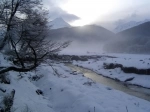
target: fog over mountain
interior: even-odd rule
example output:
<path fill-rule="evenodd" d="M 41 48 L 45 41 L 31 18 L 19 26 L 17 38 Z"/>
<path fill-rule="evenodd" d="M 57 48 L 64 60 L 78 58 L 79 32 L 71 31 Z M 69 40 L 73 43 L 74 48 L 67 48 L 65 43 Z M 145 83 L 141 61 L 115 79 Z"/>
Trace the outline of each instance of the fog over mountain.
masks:
<path fill-rule="evenodd" d="M 54 25 L 48 34 L 51 37 L 48 39 L 56 40 L 61 42 L 66 41 L 71 41 L 71 45 L 64 51 L 67 52 L 72 52 L 76 53 L 81 52 L 104 52 L 123 53 L 132 53 L 145 54 L 149 54 L 150 52 L 150 22 L 146 22 L 149 20 L 145 20 L 140 22 L 132 21 L 117 27 L 118 29 L 115 31 L 122 31 L 116 34 L 100 26 L 94 25 L 88 25 L 76 27 L 72 27 L 66 22 L 61 18 L 58 18 L 51 22 L 54 24 Z"/>
<path fill-rule="evenodd" d="M 127 53 L 131 53 L 146 54 L 150 54 L 150 22 L 146 22 L 146 23 L 141 24 L 132 28 L 128 29 L 118 33 L 117 35 L 116 33 L 116 36 L 117 38 L 113 40 L 112 41 L 107 43 L 107 45 L 105 45 L 104 49 L 108 52 L 115 52 L 124 53 L 122 52 Z"/>
<path fill-rule="evenodd" d="M 90 51 L 98 52 L 102 51 L 103 48 L 102 47 L 104 44 L 114 38 L 115 38 L 115 34 L 108 30 L 102 27 L 94 25 L 85 25 L 87 26 L 79 27 L 74 27 L 68 28 L 68 27 L 56 29 L 52 29 L 49 33 L 50 37 L 51 37 L 50 39 L 62 41 L 72 41 L 71 45 L 67 48 L 68 52 L 70 50 L 76 52 L 74 51 L 79 51 L 88 52 L 86 51 L 92 52 Z"/>

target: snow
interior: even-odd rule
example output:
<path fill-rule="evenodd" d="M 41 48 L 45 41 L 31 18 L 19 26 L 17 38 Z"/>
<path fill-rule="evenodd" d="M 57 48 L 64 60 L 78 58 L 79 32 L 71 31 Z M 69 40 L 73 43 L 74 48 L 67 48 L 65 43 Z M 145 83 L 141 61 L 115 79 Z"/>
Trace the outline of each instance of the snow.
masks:
<path fill-rule="evenodd" d="M 126 54 L 104 54 L 106 55 L 103 57 L 98 59 L 91 59 L 87 61 L 73 61 L 73 64 L 76 65 L 82 66 L 82 67 L 90 69 L 101 75 L 106 76 L 111 78 L 120 80 L 121 81 L 125 81 L 125 80 L 133 77 L 135 78 L 127 83 L 134 84 L 145 87 L 150 88 L 150 84 L 149 79 L 150 81 L 150 75 L 146 75 L 146 74 L 139 75 L 132 73 L 125 73 L 118 68 L 114 69 L 104 69 L 103 64 L 106 63 L 114 63 L 121 64 L 125 67 L 135 67 L 139 69 L 145 69 L 150 68 L 150 60 L 149 55 L 144 55 Z M 105 56 L 110 56 L 115 57 L 117 58 L 111 58 L 105 57 Z"/>
<path fill-rule="evenodd" d="M 115 33 L 119 33 L 120 32 L 128 29 L 139 25 L 144 23 L 150 21 L 149 19 L 146 19 L 142 21 L 130 21 L 122 24 L 118 24 L 114 30 Z"/>
<path fill-rule="evenodd" d="M 150 112 L 150 102 L 124 93 L 120 91 L 112 89 L 108 89 L 108 87 L 104 85 L 95 82 L 88 78 L 84 77 L 82 73 L 73 73 L 73 71 L 62 63 L 53 63 L 53 68 L 50 66 L 46 64 L 42 64 L 38 67 L 36 71 L 29 72 L 20 74 L 24 77 L 21 78 L 19 73 L 13 72 L 9 72 L 9 77 L 11 80 L 11 84 L 1 84 L 0 87 L 2 87 L 6 89 L 7 93 L 2 93 L 0 90 L 0 100 L 1 102 L 3 96 L 9 93 L 14 88 L 16 92 L 14 100 L 13 109 L 17 112 L 21 112 L 27 109 L 27 108 L 32 112 L 127 112 L 126 108 L 127 108 L 129 112 Z M 39 80 L 35 81 L 31 80 L 30 76 L 31 77 L 36 76 L 34 75 L 41 76 L 42 76 Z M 35 91 L 37 91 L 35 90 L 39 89 L 43 91 L 43 95 L 37 95 Z M 86 64 L 82 62 L 75 62 L 77 63 L 84 64 Z M 94 60 L 91 60 L 87 62 L 91 62 Z"/>
<path fill-rule="evenodd" d="M 50 25 L 52 25 L 51 29 L 56 29 L 66 27 L 70 27 L 70 25 L 61 18 L 57 18 L 50 22 Z"/>
<path fill-rule="evenodd" d="M 13 89 L 15 89 L 16 93 L 15 92 L 14 102 L 12 110 L 15 110 L 15 112 L 21 112 L 25 110 L 27 109 L 25 108 L 30 108 L 28 109 L 32 112 L 46 112 L 48 110 L 52 112 L 54 111 L 50 108 L 50 104 L 49 100 L 48 100 L 42 96 L 37 95 L 35 91 L 39 88 L 35 86 L 29 81 L 29 80 L 26 75 L 26 73 L 24 77 L 25 78 L 20 79 L 16 76 L 20 74 L 18 74 L 14 72 L 14 74 L 12 71 L 11 76 L 11 85 L 4 84 L 0 85 L 4 87 L 2 88 L 8 88 L 6 89 L 7 93 L 5 94 L 11 93 L 9 92 Z"/>
<path fill-rule="evenodd" d="M 0 52 L 0 66 L 1 64 L 5 67 L 6 67 L 10 65 L 10 61 L 6 60 L 8 57 L 4 55 L 3 56 Z"/>

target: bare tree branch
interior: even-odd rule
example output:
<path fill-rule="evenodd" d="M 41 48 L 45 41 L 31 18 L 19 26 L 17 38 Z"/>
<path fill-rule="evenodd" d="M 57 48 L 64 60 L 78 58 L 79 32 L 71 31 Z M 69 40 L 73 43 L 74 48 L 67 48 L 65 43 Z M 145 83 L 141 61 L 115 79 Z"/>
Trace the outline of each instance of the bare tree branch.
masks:
<path fill-rule="evenodd" d="M 2 0 L 0 3 L 0 24 L 5 31 L 4 30 L 4 35 L 1 41 L 0 42 L 0 51 L 4 51 L 5 52 L 2 52 L 7 54 L 7 52 L 11 53 L 9 55 L 14 63 L 7 67 L 5 67 L 1 65 L 0 70 L 0 74 L 11 71 L 22 72 L 27 72 L 34 69 L 42 63 L 42 62 L 51 57 L 51 55 L 58 53 L 58 52 L 67 47 L 70 43 L 71 42 L 57 43 L 59 42 L 47 41 L 48 39 L 45 38 L 51 38 L 47 36 L 47 31 L 48 33 L 49 29 L 47 26 L 47 22 L 48 22 L 46 17 L 48 12 L 39 7 L 42 7 L 41 0 Z M 8 50 L 5 49 L 5 47 L 8 47 Z"/>

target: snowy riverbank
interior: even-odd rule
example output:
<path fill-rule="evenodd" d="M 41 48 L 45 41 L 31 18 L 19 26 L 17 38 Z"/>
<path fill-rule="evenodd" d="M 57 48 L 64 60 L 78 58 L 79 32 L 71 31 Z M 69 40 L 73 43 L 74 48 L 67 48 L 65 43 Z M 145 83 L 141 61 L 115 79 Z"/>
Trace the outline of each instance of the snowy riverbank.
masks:
<path fill-rule="evenodd" d="M 114 54 L 108 54 L 107 56 L 110 56 L 115 57 L 117 58 L 105 57 L 106 56 L 97 59 L 90 59 L 87 61 L 73 61 L 74 66 L 75 65 L 82 66 L 82 67 L 90 69 L 97 73 L 102 75 L 108 77 L 115 79 L 117 79 L 121 81 L 126 81 L 128 79 L 132 78 L 134 79 L 126 83 L 133 84 L 141 86 L 148 88 L 150 88 L 150 75 L 142 74 L 128 73 L 124 73 L 119 67 L 114 69 L 105 69 L 104 67 L 104 63 L 111 64 L 109 63 L 117 64 L 121 64 L 126 67 L 134 67 L 140 69 L 145 69 L 150 68 L 150 60 L 149 55 L 134 55 Z"/>
<path fill-rule="evenodd" d="M 80 73 L 74 74 L 73 71 L 61 63 L 56 63 L 58 64 L 53 64 L 53 68 L 55 69 L 55 73 L 53 70 L 50 66 L 44 64 L 39 67 L 38 68 L 36 72 L 35 71 L 26 73 L 27 74 L 22 74 L 22 77 L 17 76 L 20 74 L 14 72 L 10 72 L 11 85 L 5 84 L 1 84 L 0 87 L 2 87 L 6 89 L 6 93 L 2 93 L 0 90 L 0 94 L 1 98 L 8 93 L 13 89 L 15 89 L 16 93 L 14 98 L 14 102 L 13 109 L 15 109 L 15 112 L 20 112 L 26 110 L 27 108 L 32 112 L 128 112 L 142 112 L 150 112 L 150 102 L 143 100 L 133 96 L 128 95 L 124 93 L 113 89 L 109 89 L 105 86 L 94 82 L 92 80 L 85 77 L 81 74 Z M 43 94 L 44 95 L 38 95 L 36 92 L 37 88 L 38 89 L 42 90 Z M 42 77 L 40 79 L 36 81 L 32 80 L 35 75 Z"/>

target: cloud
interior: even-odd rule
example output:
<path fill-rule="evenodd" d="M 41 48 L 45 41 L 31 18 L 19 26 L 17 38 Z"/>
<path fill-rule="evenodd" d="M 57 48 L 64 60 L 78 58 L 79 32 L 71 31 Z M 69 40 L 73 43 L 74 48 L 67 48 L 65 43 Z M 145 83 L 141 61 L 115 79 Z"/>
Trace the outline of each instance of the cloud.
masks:
<path fill-rule="evenodd" d="M 138 17 L 137 11 L 136 11 L 131 14 L 131 18 L 135 18 Z"/>
<path fill-rule="evenodd" d="M 131 11 L 133 12 L 126 13 L 125 17 L 122 17 L 121 19 L 121 17 L 115 21 L 114 22 L 115 25 L 119 25 L 124 24 L 131 21 L 136 21 L 137 18 L 139 18 L 139 16 L 137 12 L 139 11 Z"/>
<path fill-rule="evenodd" d="M 70 22 L 80 19 L 79 17 L 73 14 L 72 14 L 65 13 L 60 15 L 65 21 Z"/>
<path fill-rule="evenodd" d="M 44 0 L 44 2 L 43 2 L 45 7 L 49 10 L 49 15 L 51 20 L 52 20 L 56 18 L 61 17 L 67 22 L 72 22 L 76 20 L 81 19 L 79 17 L 73 14 L 71 14 L 67 12 L 60 8 L 60 4 L 61 5 L 67 2 L 67 0 Z"/>
<path fill-rule="evenodd" d="M 70 14 L 58 7 L 54 7 L 50 8 L 49 12 L 50 10 L 49 14 L 51 19 L 56 19 L 54 18 L 62 17 L 65 21 L 70 22 L 80 19 L 79 17 L 73 14 Z"/>
<path fill-rule="evenodd" d="M 43 0 L 43 4 L 47 6 L 51 6 L 49 7 L 53 6 L 51 7 L 55 6 L 53 7 L 57 6 L 61 6 L 60 5 L 65 3 L 69 0 Z"/>

